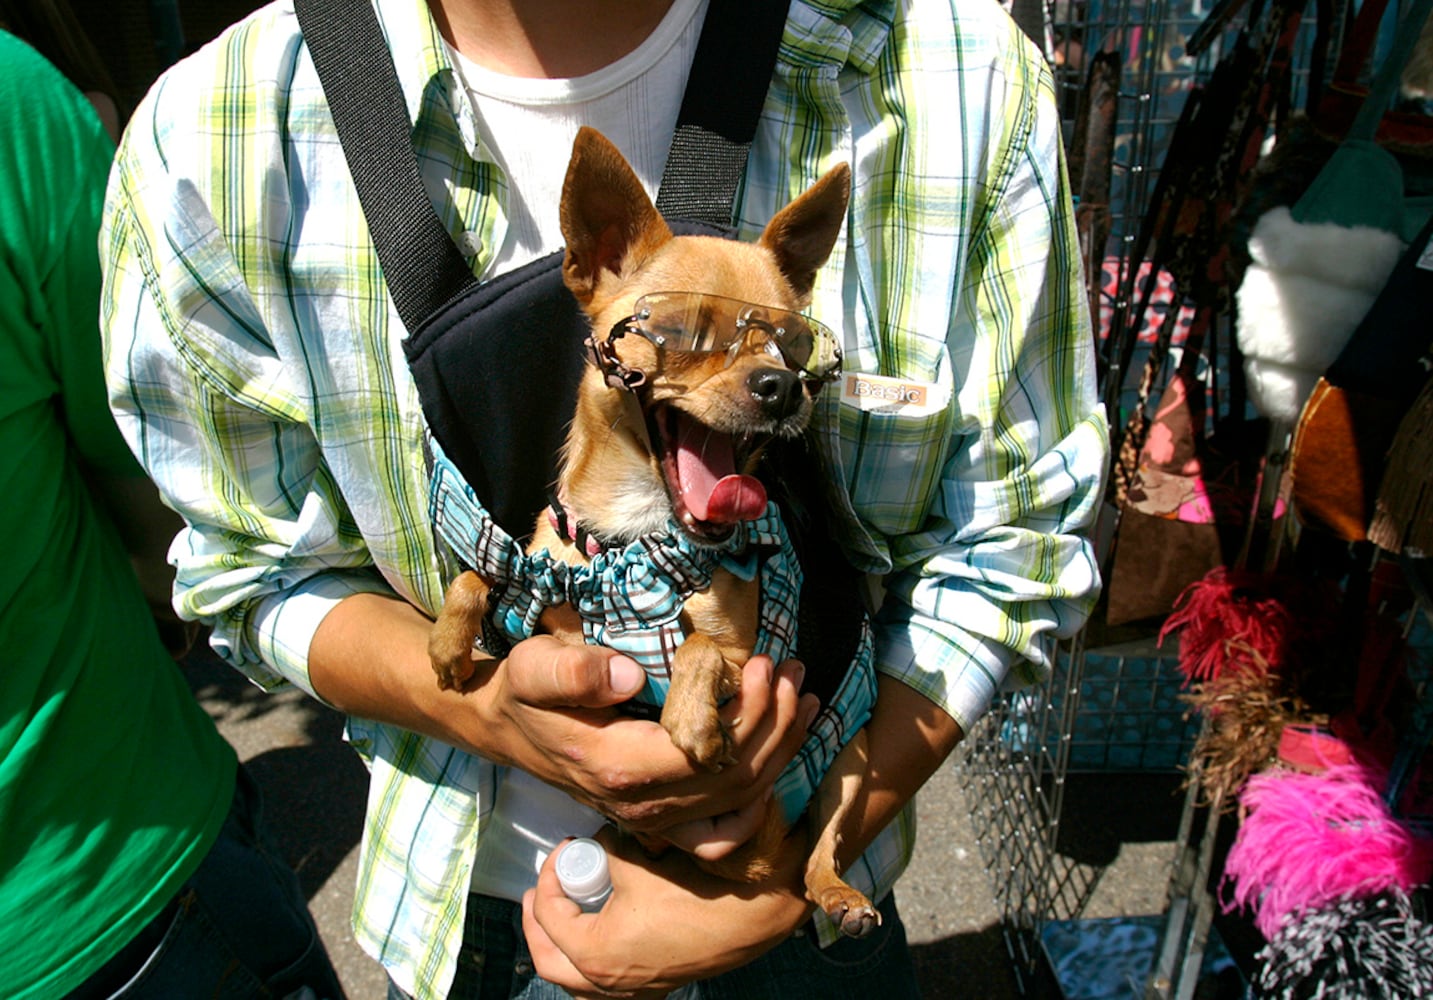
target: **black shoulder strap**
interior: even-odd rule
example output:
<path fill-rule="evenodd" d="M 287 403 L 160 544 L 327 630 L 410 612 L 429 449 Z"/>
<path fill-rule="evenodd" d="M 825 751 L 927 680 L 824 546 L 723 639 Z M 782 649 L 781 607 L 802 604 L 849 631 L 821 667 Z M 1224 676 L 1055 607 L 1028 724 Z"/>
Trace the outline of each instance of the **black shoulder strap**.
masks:
<path fill-rule="evenodd" d="M 729 227 L 733 220 L 733 206 L 777 56 L 790 1 L 749 3 L 742 0 L 711 0 L 684 93 L 676 129 L 656 199 L 656 207 L 665 217 Z"/>
<path fill-rule="evenodd" d="M 420 177 L 410 135 L 412 126 L 390 54 L 370 0 L 296 0 L 295 11 L 321 81 L 396 310 L 411 331 L 428 313 L 476 283 L 470 269 L 435 212 Z"/>
<path fill-rule="evenodd" d="M 420 177 L 411 142 L 411 122 L 390 54 L 370 0 L 295 0 L 296 14 L 322 83 L 395 306 L 409 329 L 416 330 L 424 318 L 475 284 L 470 269 L 434 211 Z M 730 226 L 733 203 L 779 47 L 788 3 L 711 0 L 656 205 L 665 216 Z"/>

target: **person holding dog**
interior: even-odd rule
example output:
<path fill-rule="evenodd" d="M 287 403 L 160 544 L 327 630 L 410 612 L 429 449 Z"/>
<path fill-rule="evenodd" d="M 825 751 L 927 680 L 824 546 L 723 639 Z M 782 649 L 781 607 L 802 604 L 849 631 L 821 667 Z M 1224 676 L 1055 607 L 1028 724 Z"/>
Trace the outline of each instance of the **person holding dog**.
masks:
<path fill-rule="evenodd" d="M 912 797 L 1002 688 L 1046 675 L 1050 639 L 1079 629 L 1099 588 L 1089 531 L 1101 493 L 1107 449 L 1049 68 L 997 5 L 975 0 L 874 9 L 868 4 L 793 0 L 736 206 L 745 238 L 837 161 L 852 166 L 852 194 L 844 231 L 813 285 L 809 313 L 840 334 L 846 374 L 821 411 L 843 520 L 834 544 L 873 581 L 879 685 L 862 794 L 842 845 L 848 878 L 880 903 L 883 924 L 867 938 L 833 941 L 800 892 L 806 840 L 793 834 L 768 882 L 749 888 L 705 877 L 683 851 L 649 858 L 626 838 L 608 836 L 614 892 L 601 912 L 586 915 L 562 896 L 550 864 L 520 902 L 468 890 L 505 767 L 527 772 L 639 833 L 658 833 L 697 856 L 722 856 L 752 835 L 773 786 L 819 707 L 801 688 L 806 665 L 753 657 L 725 713 L 736 763 L 712 774 L 694 767 L 659 727 L 616 710 L 645 680 L 628 657 L 537 636 L 479 662 L 474 680 L 456 691 L 435 684 L 426 644 L 450 576 L 428 521 L 423 414 L 400 348 L 405 333 L 384 285 L 320 87 L 289 3 L 278 0 L 168 72 L 140 106 L 113 173 L 104 235 L 106 352 L 112 404 L 124 433 L 187 525 L 176 544 L 179 608 L 212 626 L 215 649 L 264 687 L 295 684 L 350 715 L 349 738 L 371 766 L 372 784 L 353 921 L 359 942 L 389 970 L 393 996 L 659 996 L 691 982 L 700 997 L 917 995 L 913 968 L 891 892 L 915 838 Z M 651 193 L 659 181 L 708 0 L 646 0 L 613 6 L 581 0 L 375 0 L 411 119 L 422 174 L 440 218 L 480 279 L 504 273 L 562 245 L 557 209 L 571 137 L 585 124 L 613 139 Z"/>

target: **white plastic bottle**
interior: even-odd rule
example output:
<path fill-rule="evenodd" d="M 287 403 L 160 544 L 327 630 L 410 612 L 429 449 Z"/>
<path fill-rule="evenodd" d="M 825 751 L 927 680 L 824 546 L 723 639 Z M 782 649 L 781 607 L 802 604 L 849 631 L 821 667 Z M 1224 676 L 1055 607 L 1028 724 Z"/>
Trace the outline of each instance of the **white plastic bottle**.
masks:
<path fill-rule="evenodd" d="M 611 893 L 612 889 L 606 852 L 596 840 L 584 837 L 571 840 L 560 847 L 554 863 L 557 876 L 565 894 L 587 912 L 599 911 Z M 668 994 L 666 1000 L 690 1000 L 698 994 L 696 984 L 688 984 Z"/>
<path fill-rule="evenodd" d="M 601 909 L 612 890 L 606 852 L 598 842 L 590 838 L 578 838 L 568 842 L 559 849 L 555 862 L 555 871 L 565 894 L 587 912 L 595 912 Z"/>

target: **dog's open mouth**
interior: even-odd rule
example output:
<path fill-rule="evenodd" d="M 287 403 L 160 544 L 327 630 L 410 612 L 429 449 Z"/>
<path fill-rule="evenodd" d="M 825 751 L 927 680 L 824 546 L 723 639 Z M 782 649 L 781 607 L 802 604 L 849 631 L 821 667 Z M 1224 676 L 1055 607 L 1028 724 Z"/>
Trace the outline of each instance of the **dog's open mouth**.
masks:
<path fill-rule="evenodd" d="M 677 522 L 689 533 L 700 539 L 718 541 L 728 536 L 736 523 L 755 519 L 765 512 L 767 501 L 766 489 L 758 479 L 740 472 L 758 444 L 751 436 L 732 436 L 708 427 L 670 406 L 659 406 L 652 415 L 661 450 L 661 463 Z"/>

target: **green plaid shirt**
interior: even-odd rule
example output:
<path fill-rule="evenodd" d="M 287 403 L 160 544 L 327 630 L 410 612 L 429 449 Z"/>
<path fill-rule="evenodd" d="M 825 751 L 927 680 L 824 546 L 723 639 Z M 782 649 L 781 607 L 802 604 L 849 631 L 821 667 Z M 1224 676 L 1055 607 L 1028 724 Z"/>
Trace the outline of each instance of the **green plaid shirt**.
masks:
<path fill-rule="evenodd" d="M 1049 69 L 993 0 L 908 3 L 794 0 L 739 201 L 739 222 L 747 237 L 836 161 L 853 165 L 854 193 L 846 235 L 819 276 L 811 312 L 842 333 L 848 370 L 927 383 L 950 404 L 919 416 L 847 406 L 829 392 L 818 415 L 849 501 L 843 544 L 886 588 L 877 634 L 877 667 L 932 698 L 968 730 L 1002 685 L 1028 683 L 1048 673 L 1050 640 L 1080 627 L 1099 585 L 1088 529 L 1098 505 L 1107 451 Z M 309 690 L 306 653 L 319 620 L 340 599 L 358 591 L 393 591 L 433 614 L 448 577 L 428 523 L 421 409 L 400 347 L 404 331 L 388 297 L 319 85 L 288 0 L 278 0 L 167 72 L 133 116 L 113 173 L 101 249 L 107 267 L 102 317 L 113 406 L 131 446 L 190 526 L 175 542 L 178 606 L 212 626 L 215 649 L 265 688 L 292 683 Z M 494 766 L 427 738 L 353 718 L 348 733 L 373 772 L 353 918 L 358 940 L 419 998 L 442 995 L 453 975 L 472 860 L 492 799 Z M 422 0 L 376 0 L 409 106 L 423 173 L 438 212 L 482 276 L 505 231 L 506 180 L 486 149 Z M 881 895 L 905 867 L 916 832 L 909 807 L 852 871 L 852 880 Z"/>

